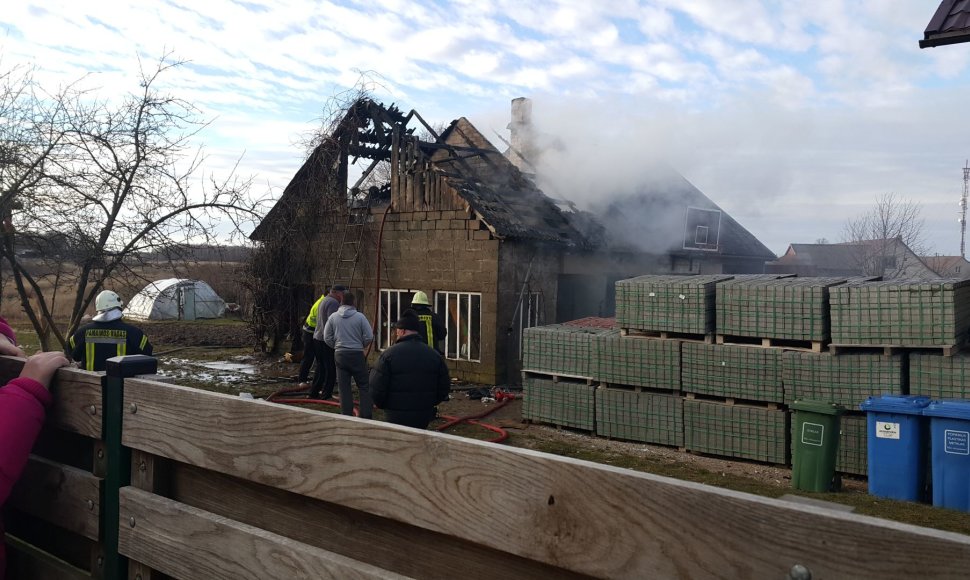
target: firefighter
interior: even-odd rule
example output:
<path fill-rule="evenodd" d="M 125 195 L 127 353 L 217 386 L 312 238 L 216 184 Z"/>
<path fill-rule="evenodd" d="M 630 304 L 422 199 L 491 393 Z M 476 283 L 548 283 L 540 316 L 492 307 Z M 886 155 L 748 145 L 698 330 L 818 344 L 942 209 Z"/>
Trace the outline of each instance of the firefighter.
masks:
<path fill-rule="evenodd" d="M 97 314 L 93 318 L 93 322 L 78 329 L 70 338 L 69 345 L 73 359 L 82 363 L 82 368 L 91 371 L 105 371 L 106 359 L 118 356 L 140 354 L 151 355 L 153 349 L 146 335 L 138 328 L 122 321 L 122 301 L 118 294 L 108 289 L 98 294 L 95 303 Z"/>
<path fill-rule="evenodd" d="M 444 354 L 443 342 L 447 335 L 447 330 L 439 315 L 432 311 L 428 297 L 426 293 L 422 291 L 417 291 L 412 298 L 410 311 L 414 313 L 418 318 L 420 322 L 420 326 L 418 332 L 426 343 L 440 353 Z"/>

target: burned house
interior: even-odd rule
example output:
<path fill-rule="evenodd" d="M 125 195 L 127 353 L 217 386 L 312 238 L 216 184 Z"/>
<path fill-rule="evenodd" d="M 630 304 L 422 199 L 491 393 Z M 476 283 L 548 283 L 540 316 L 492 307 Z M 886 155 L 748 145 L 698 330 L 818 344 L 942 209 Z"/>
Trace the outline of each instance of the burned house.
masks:
<path fill-rule="evenodd" d="M 682 206 L 676 226 L 679 250 L 658 255 L 644 253 L 627 239 L 610 238 L 611 216 L 578 211 L 547 196 L 464 117 L 452 122 L 439 136 L 414 110 L 407 114 L 363 97 L 352 104 L 320 141 L 251 237 L 260 244 L 252 265 L 256 278 L 256 320 L 271 343 L 299 334 L 298 329 L 312 301 L 332 283 L 347 284 L 356 295 L 358 307 L 377 326 L 377 349 L 390 345 L 392 324 L 409 303 L 414 291 L 425 290 L 449 330 L 444 350 L 454 377 L 485 383 L 518 382 L 520 334 L 524 328 L 592 314 L 611 315 L 614 280 L 644 273 L 759 272 L 772 253 L 684 179 L 680 190 L 668 191 L 661 198 Z M 658 196 L 648 185 L 613 204 L 617 220 L 631 219 L 629 214 Z M 351 184 L 352 168 L 362 160 L 369 164 Z"/>

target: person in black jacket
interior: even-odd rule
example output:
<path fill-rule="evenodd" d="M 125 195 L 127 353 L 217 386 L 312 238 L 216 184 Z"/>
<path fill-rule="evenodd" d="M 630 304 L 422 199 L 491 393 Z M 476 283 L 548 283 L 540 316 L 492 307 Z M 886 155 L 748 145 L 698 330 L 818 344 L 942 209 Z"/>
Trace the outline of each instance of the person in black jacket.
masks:
<path fill-rule="evenodd" d="M 118 356 L 139 354 L 152 355 L 153 348 L 146 335 L 137 327 L 122 321 L 122 302 L 117 293 L 106 289 L 97 296 L 96 303 L 97 315 L 93 317 L 93 322 L 78 329 L 69 339 L 69 346 L 73 360 L 81 362 L 84 369 L 91 371 L 105 371 L 106 359 Z"/>
<path fill-rule="evenodd" d="M 424 430 L 435 416 L 437 403 L 447 400 L 450 389 L 450 380 L 448 368 L 443 357 L 424 342 L 418 331 L 422 323 L 415 314 L 406 311 L 395 324 L 397 343 L 384 351 L 373 368 L 369 379 L 370 389 L 375 405 L 384 410 L 388 422 Z"/>

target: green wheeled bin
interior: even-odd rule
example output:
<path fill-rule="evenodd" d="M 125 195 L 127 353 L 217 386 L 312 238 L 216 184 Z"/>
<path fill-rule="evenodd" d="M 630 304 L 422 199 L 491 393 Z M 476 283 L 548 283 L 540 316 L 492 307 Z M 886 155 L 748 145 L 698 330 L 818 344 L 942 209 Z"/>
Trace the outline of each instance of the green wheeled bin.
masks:
<path fill-rule="evenodd" d="M 792 431 L 792 488 L 801 490 L 816 492 L 829 492 L 832 488 L 840 436 L 840 418 L 845 408 L 832 402 L 805 400 L 798 400 L 790 405 L 794 412 Z"/>

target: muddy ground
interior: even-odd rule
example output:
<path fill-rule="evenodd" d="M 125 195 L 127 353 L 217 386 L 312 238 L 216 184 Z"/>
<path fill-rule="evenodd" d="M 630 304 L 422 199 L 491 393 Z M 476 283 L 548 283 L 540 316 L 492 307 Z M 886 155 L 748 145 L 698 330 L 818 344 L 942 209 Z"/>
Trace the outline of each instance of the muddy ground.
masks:
<path fill-rule="evenodd" d="M 879 499 L 867 495 L 865 478 L 846 478 L 839 493 L 814 494 L 790 490 L 790 468 L 752 462 L 728 460 L 691 453 L 668 447 L 605 439 L 577 431 L 525 422 L 521 417 L 522 400 L 515 400 L 490 414 L 484 421 L 505 429 L 509 436 L 505 445 L 525 448 L 772 497 L 794 494 L 851 506 L 856 512 L 899 521 L 970 534 L 970 518 L 967 514 L 934 508 L 928 505 Z M 159 358 L 160 372 L 179 384 L 231 394 L 249 393 L 257 397 L 266 397 L 278 390 L 295 388 L 298 364 L 286 361 L 282 356 L 270 356 L 254 351 L 245 324 L 222 323 L 185 325 L 173 323 L 145 325 Z M 497 402 L 468 399 L 467 391 L 483 386 L 455 383 L 450 400 L 439 406 L 439 414 L 458 416 L 474 415 L 499 406 Z M 492 438 L 496 433 L 466 424 L 447 430 L 452 435 L 482 439 Z M 337 412 L 335 407 L 319 406 L 321 412 Z M 439 419 L 431 428 L 444 423 Z M 382 418 L 378 409 L 374 418 Z"/>

